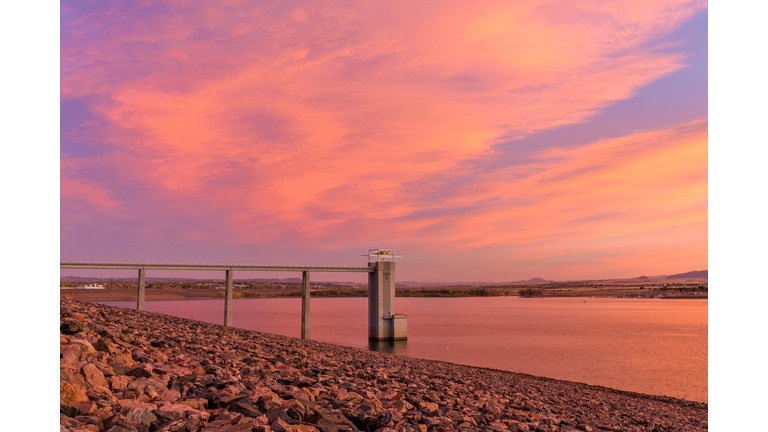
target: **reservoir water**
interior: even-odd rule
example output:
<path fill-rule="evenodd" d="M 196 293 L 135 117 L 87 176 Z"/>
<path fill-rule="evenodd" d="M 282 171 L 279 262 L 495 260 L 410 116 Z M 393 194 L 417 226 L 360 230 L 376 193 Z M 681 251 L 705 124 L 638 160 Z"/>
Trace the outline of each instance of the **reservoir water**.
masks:
<path fill-rule="evenodd" d="M 510 371 L 657 395 L 673 396 L 695 401 L 708 402 L 708 300 L 693 300 L 562 298 L 477 297 L 473 298 L 396 298 L 397 312 L 408 315 L 408 341 L 370 344 L 367 338 L 367 298 L 315 298 L 311 300 L 311 339 L 335 344 L 376 350 L 407 356 Z M 285 299 L 239 299 L 233 301 L 233 323 L 235 327 L 295 337 L 300 337 L 301 298 Z M 223 300 L 147 301 L 145 310 L 218 324 L 223 324 Z M 102 302 L 107 305 L 135 308 L 135 302 Z"/>

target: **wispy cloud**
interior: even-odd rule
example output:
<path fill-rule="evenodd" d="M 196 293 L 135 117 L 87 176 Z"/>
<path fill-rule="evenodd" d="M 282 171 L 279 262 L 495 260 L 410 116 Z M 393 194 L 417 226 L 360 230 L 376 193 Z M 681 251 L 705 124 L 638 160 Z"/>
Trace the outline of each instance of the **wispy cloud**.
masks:
<path fill-rule="evenodd" d="M 231 244 L 284 242 L 315 250 L 335 241 L 350 248 L 382 241 L 456 253 L 492 245 L 526 245 L 568 238 L 571 245 L 531 251 L 528 257 L 577 252 L 600 231 L 615 244 L 626 235 L 643 246 L 647 230 L 666 232 L 688 220 L 699 221 L 702 201 L 706 228 L 706 123 L 696 123 L 573 147 L 565 141 L 548 150 L 525 151 L 530 162 L 495 169 L 472 163 L 506 157 L 492 147 L 561 126 L 582 122 L 614 103 L 631 97 L 638 89 L 685 67 L 686 52 L 659 48 L 655 43 L 706 6 L 706 2 L 648 2 L 593 5 L 579 2 L 485 3 L 337 2 L 234 2 L 186 6 L 180 3 L 85 6 L 74 1 L 62 4 L 61 102 L 81 109 L 62 109 L 62 230 L 83 230 L 76 222 L 95 205 L 131 228 L 142 222 L 148 240 L 163 232 L 171 243 L 224 241 Z M 691 215 L 659 216 L 686 203 L 697 196 Z M 175 232 L 181 214 L 192 229 Z M 63 243 L 63 255 L 79 253 Z M 693 142 L 684 140 L 704 129 Z M 88 166 L 106 169 L 97 175 Z"/>

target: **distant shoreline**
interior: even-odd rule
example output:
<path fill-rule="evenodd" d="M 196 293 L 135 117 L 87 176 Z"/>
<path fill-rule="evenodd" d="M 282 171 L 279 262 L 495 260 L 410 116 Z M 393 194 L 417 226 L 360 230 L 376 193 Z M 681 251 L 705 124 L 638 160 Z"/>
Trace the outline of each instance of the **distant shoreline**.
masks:
<path fill-rule="evenodd" d="M 92 302 L 117 301 L 136 301 L 137 294 L 135 289 L 88 289 L 60 288 L 60 298 Z M 224 294 L 224 290 L 211 288 L 197 289 L 159 289 L 147 288 L 145 294 L 145 301 L 201 300 L 222 299 Z M 291 289 L 254 290 L 242 289 L 235 289 L 235 299 L 246 298 L 298 298 L 301 294 L 299 290 Z M 432 298 L 445 297 L 480 297 L 467 290 L 454 290 L 447 294 L 433 291 L 441 291 L 437 289 L 430 289 L 423 293 L 413 289 L 404 296 L 398 295 L 397 298 L 414 297 Z M 610 298 L 622 295 L 605 292 L 597 294 L 590 292 L 535 296 L 530 298 L 605 298 Z M 337 292 L 331 293 L 320 291 L 313 291 L 311 295 L 315 298 L 340 298 L 365 297 L 364 290 L 351 291 L 348 295 Z M 660 299 L 708 299 L 708 295 L 691 295 L 685 294 L 675 295 L 671 294 Z M 504 292 L 481 295 L 482 297 L 495 296 L 508 296 L 517 297 L 518 293 Z M 631 296 L 643 295 L 632 292 Z M 398 290 L 398 294 L 405 292 Z"/>

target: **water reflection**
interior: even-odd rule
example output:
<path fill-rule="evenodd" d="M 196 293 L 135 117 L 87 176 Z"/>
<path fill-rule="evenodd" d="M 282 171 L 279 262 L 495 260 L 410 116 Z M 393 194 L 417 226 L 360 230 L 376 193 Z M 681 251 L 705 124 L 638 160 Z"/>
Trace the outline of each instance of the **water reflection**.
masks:
<path fill-rule="evenodd" d="M 374 351 L 392 354 L 403 355 L 407 355 L 407 340 L 387 341 L 369 340 L 369 350 Z"/>
<path fill-rule="evenodd" d="M 398 309 L 409 315 L 409 341 L 368 341 L 367 298 L 318 298 L 312 300 L 312 340 L 404 356 L 518 372 L 651 394 L 681 397 L 691 400 L 708 401 L 708 300 L 607 299 L 556 298 L 478 297 L 474 298 L 398 298 Z M 286 299 L 241 299 L 233 302 L 233 323 L 235 327 L 295 337 L 300 337 L 301 298 Z M 151 301 L 146 304 L 147 311 L 222 324 L 222 300 L 192 300 L 188 301 Z M 116 306 L 135 308 L 135 302 L 107 302 Z"/>

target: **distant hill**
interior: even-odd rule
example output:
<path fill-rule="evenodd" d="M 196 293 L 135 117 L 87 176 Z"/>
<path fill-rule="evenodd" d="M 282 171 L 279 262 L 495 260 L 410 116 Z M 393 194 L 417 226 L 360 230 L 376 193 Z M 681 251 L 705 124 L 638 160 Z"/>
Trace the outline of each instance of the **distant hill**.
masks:
<path fill-rule="evenodd" d="M 526 284 L 555 283 L 556 281 L 537 277 L 531 279 L 505 282 L 490 282 L 484 281 L 462 282 L 430 282 L 406 281 L 396 281 L 396 287 L 447 287 L 466 286 L 485 287 L 497 285 Z M 137 277 L 117 277 L 113 278 L 69 276 L 61 276 L 59 281 L 64 282 L 93 283 L 111 280 L 115 282 L 135 282 Z M 631 280 L 700 278 L 708 279 L 708 270 L 701 270 L 671 275 L 648 276 L 644 275 Z M 301 283 L 301 277 L 277 278 L 256 278 L 242 279 L 235 277 L 235 283 L 261 282 L 282 283 Z M 195 278 L 147 277 L 146 282 L 191 282 L 217 280 L 221 281 L 224 277 L 193 279 Z M 354 282 L 326 281 L 325 283 L 339 284 L 366 287 L 368 283 Z M 601 281 L 589 279 L 588 281 Z"/>
<path fill-rule="evenodd" d="M 702 270 L 700 271 L 693 271 L 685 273 L 672 275 L 667 276 L 666 279 L 672 279 L 695 278 L 701 278 L 708 279 L 708 270 Z"/>
<path fill-rule="evenodd" d="M 407 281 L 396 281 L 396 287 L 448 287 L 471 286 L 488 286 L 499 285 L 522 284 L 544 283 L 553 282 L 555 281 L 539 278 L 532 278 L 528 280 L 524 280 L 504 282 L 471 281 L 469 282 L 429 282 Z"/>

